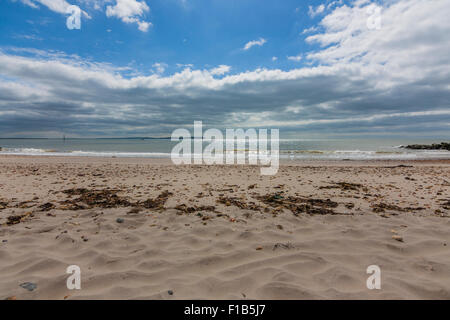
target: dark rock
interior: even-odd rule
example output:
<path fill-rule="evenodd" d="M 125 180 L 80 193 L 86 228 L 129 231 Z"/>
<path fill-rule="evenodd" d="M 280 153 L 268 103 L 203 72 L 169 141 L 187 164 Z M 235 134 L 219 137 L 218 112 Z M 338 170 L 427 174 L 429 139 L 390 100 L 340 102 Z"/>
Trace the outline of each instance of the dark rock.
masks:
<path fill-rule="evenodd" d="M 117 218 L 116 221 L 118 223 L 123 223 L 124 221 L 125 220 L 121 218 Z"/>
<path fill-rule="evenodd" d="M 21 287 L 31 292 L 32 291 L 37 288 L 37 284 L 30 282 L 25 282 L 21 284 L 20 283 L 20 287 Z"/>
<path fill-rule="evenodd" d="M 420 150 L 445 150 L 450 151 L 450 143 L 442 142 L 438 144 L 424 145 L 416 144 L 404 146 L 403 148 L 409 149 Z"/>

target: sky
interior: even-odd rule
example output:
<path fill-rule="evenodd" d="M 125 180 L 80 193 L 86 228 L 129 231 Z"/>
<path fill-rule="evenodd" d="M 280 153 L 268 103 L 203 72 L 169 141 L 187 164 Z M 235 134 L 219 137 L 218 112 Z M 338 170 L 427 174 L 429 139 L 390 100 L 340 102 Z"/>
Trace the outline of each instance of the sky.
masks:
<path fill-rule="evenodd" d="M 104 137 L 169 136 L 174 129 L 191 127 L 195 121 L 203 121 L 204 127 L 227 128 L 279 128 L 281 137 L 432 137 L 450 139 L 450 0 L 444 0 L 317 0 L 311 1 L 273 0 L 0 0 L 0 137 Z"/>

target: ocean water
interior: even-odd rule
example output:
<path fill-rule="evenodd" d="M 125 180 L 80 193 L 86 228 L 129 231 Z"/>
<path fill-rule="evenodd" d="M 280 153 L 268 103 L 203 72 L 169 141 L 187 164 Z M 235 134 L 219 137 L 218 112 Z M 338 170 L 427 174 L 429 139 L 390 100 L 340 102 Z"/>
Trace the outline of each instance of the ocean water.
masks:
<path fill-rule="evenodd" d="M 400 160 L 429 159 L 450 159 L 450 151 L 440 150 L 410 150 L 399 147 L 408 144 L 427 144 L 443 142 L 439 140 L 421 139 L 423 140 L 411 139 L 279 139 L 280 158 L 296 160 L 303 159 L 307 160 L 312 159 L 335 160 L 349 159 L 354 160 L 396 159 Z M 22 155 L 84 156 L 107 157 L 137 157 L 160 158 L 170 158 L 171 149 L 179 142 L 174 142 L 169 139 L 74 139 L 0 139 L 1 154 Z M 246 151 L 236 149 L 232 151 Z M 210 143 L 204 143 L 205 147 Z"/>

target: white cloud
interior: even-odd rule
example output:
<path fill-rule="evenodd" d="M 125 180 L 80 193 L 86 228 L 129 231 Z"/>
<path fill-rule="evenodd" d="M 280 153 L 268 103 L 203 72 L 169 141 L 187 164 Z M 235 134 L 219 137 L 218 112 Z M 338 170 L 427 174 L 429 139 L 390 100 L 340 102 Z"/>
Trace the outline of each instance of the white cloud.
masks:
<path fill-rule="evenodd" d="M 165 69 L 169 66 L 165 63 L 159 62 L 155 63 L 151 66 L 153 67 L 155 72 L 159 74 L 160 74 L 164 73 Z"/>
<path fill-rule="evenodd" d="M 113 6 L 107 6 L 106 11 L 107 17 L 116 17 L 120 19 L 125 23 L 129 24 L 132 23 L 136 23 L 140 31 L 146 32 L 150 26 L 152 26 L 151 22 L 144 21 L 142 18 L 145 14 L 145 13 L 151 11 L 145 1 L 129 0 L 116 0 L 116 4 Z"/>
<path fill-rule="evenodd" d="M 327 6 L 327 9 L 329 9 L 334 6 L 341 5 L 343 4 L 343 0 L 338 0 L 330 2 Z"/>
<path fill-rule="evenodd" d="M 300 54 L 296 56 L 288 56 L 287 59 L 293 61 L 297 62 L 301 60 L 302 58 Z"/>
<path fill-rule="evenodd" d="M 175 65 L 179 68 L 192 68 L 195 66 L 192 64 L 182 64 L 178 63 Z"/>
<path fill-rule="evenodd" d="M 21 2 L 29 6 L 34 8 L 38 8 L 39 6 L 35 3 L 38 3 L 47 7 L 51 10 L 58 13 L 63 14 L 65 15 L 67 9 L 71 4 L 64 0 L 21 0 Z M 89 19 L 91 18 L 87 12 L 83 11 L 82 11 L 84 16 Z"/>
<path fill-rule="evenodd" d="M 251 47 L 256 46 L 263 46 L 267 41 L 267 40 L 263 38 L 259 38 L 258 40 L 253 40 L 246 43 L 243 49 L 244 50 L 249 50 Z"/>
<path fill-rule="evenodd" d="M 315 26 L 313 26 L 309 28 L 305 28 L 302 32 L 302 34 L 310 33 L 315 32 L 319 29 Z"/>
<path fill-rule="evenodd" d="M 152 26 L 152 24 L 148 22 L 144 21 L 137 21 L 138 27 L 139 30 L 143 32 L 147 32 L 150 26 Z"/>
<path fill-rule="evenodd" d="M 358 1 L 351 7 L 344 5 L 336 8 L 320 22 L 324 32 L 307 37 L 307 42 L 320 44 L 324 49 L 308 54 L 308 58 L 330 65 L 338 64 L 367 69 L 369 68 L 380 75 L 384 75 L 384 79 L 380 79 L 378 86 L 388 87 L 402 79 L 408 82 L 412 82 L 429 77 L 430 81 L 436 81 L 448 72 L 450 64 L 450 39 L 448 35 L 450 31 L 450 20 L 447 13 L 450 8 L 450 2 L 443 0 L 430 1 L 416 0 L 390 2 L 382 9 L 381 16 L 382 26 L 380 30 L 368 29 L 368 8 L 374 4 Z"/>
<path fill-rule="evenodd" d="M 311 6 L 309 6 L 309 8 L 308 13 L 310 17 L 314 17 L 318 15 L 319 14 L 324 12 L 325 8 L 324 4 L 321 4 L 315 8 Z"/>
<path fill-rule="evenodd" d="M 278 59 L 278 57 L 274 56 L 272 57 L 272 61 L 277 61 Z"/>
<path fill-rule="evenodd" d="M 226 65 L 221 65 L 217 67 L 210 70 L 210 74 L 215 75 L 223 75 L 227 73 L 231 70 L 231 67 Z"/>
<path fill-rule="evenodd" d="M 31 0 L 21 0 L 22 4 L 23 2 L 24 4 L 36 9 L 39 7 Z"/>

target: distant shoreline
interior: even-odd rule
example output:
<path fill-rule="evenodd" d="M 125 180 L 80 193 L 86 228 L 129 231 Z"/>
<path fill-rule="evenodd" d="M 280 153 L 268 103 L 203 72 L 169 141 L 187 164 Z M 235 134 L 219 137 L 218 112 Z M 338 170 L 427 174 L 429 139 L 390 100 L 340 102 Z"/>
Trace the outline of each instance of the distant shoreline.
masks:
<path fill-rule="evenodd" d="M 55 138 L 17 138 L 19 137 L 13 138 L 4 138 L 0 137 L 0 140 L 164 140 L 171 139 L 171 137 L 133 137 L 113 138 L 81 138 L 75 137 Z"/>

